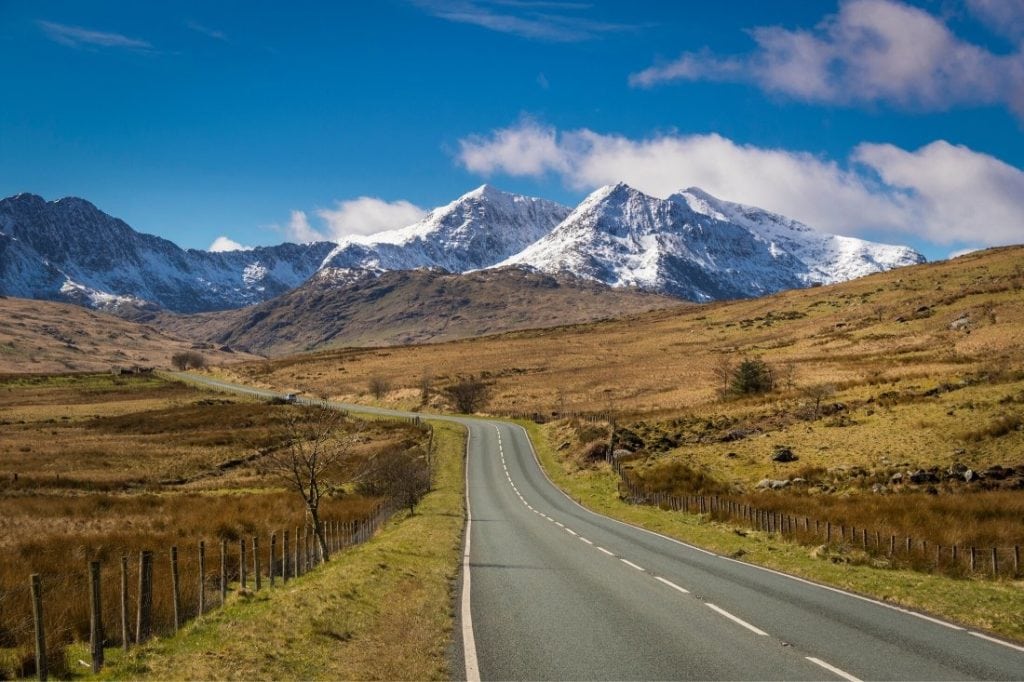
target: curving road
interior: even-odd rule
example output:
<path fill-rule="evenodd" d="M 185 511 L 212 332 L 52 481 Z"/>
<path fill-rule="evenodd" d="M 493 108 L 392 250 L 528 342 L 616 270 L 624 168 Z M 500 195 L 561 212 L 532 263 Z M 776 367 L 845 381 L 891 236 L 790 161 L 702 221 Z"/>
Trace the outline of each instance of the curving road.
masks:
<path fill-rule="evenodd" d="M 470 433 L 467 446 L 467 503 L 469 512 L 460 603 L 460 640 L 455 672 L 468 679 L 547 680 L 584 679 L 826 679 L 892 679 L 923 680 L 1024 678 L 1024 648 L 948 622 L 731 559 L 586 511 L 557 489 L 540 469 L 525 431 L 516 425 L 479 419 L 429 415 L 465 425 Z M 186 377 L 212 387 L 270 397 L 277 394 L 192 375 Z M 332 403 L 332 407 L 385 415 L 416 416 L 411 413 Z"/>

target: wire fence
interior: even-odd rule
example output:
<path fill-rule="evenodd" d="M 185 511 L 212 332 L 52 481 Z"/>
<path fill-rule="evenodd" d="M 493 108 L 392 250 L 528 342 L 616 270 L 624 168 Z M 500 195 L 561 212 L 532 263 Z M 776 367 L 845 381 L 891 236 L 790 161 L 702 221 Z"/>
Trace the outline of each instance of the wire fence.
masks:
<path fill-rule="evenodd" d="M 889 529 L 862 527 L 756 507 L 741 499 L 717 495 L 680 495 L 651 491 L 633 477 L 629 469 L 614 454 L 609 453 L 605 459 L 619 478 L 618 486 L 620 497 L 629 503 L 655 506 L 666 510 L 705 515 L 712 520 L 745 526 L 753 530 L 780 535 L 800 543 L 817 545 L 841 551 L 859 550 L 868 558 L 883 559 L 889 565 L 942 573 L 959 577 L 968 576 L 1017 579 L 1021 577 L 1020 544 L 983 547 L 959 544 L 944 545 L 921 538 L 897 533 Z"/>
<path fill-rule="evenodd" d="M 70 671 L 65 648 L 74 642 L 89 642 L 90 661 L 80 661 L 97 673 L 103 668 L 105 648 L 122 647 L 127 650 L 155 636 L 172 635 L 188 622 L 224 605 L 228 600 L 276 588 L 316 570 L 333 555 L 367 541 L 401 506 L 395 499 L 378 503 L 368 514 L 352 520 L 329 519 L 321 521 L 319 535 L 310 524 L 280 524 L 276 530 L 185 546 L 120 553 L 113 548 L 103 548 L 92 561 L 74 555 L 66 558 L 67 571 L 27 574 L 22 585 L 0 585 L 0 658 L 6 658 L 8 672 L 18 677 L 66 677 Z"/>

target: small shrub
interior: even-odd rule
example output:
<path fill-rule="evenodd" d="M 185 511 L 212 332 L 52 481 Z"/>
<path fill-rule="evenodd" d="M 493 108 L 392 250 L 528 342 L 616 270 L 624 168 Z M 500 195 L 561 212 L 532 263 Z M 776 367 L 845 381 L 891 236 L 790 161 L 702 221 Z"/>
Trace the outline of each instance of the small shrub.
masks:
<path fill-rule="evenodd" d="M 728 390 L 735 395 L 756 395 L 770 392 L 774 387 L 774 380 L 772 371 L 769 365 L 762 360 L 755 358 L 745 358 L 733 371 Z"/>

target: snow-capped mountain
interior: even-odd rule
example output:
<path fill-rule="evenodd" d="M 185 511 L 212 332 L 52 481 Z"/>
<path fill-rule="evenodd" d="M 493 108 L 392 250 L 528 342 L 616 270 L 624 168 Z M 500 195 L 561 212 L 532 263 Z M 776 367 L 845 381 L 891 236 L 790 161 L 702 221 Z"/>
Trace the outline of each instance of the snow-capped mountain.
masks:
<path fill-rule="evenodd" d="M 763 295 L 790 288 L 837 282 L 900 266 L 923 262 L 925 258 L 911 249 L 820 233 L 796 221 L 759 209 L 719 200 L 694 187 L 664 199 L 651 197 L 622 183 L 593 191 L 558 227 L 519 253 L 498 264 L 524 266 L 551 273 L 569 272 L 614 286 L 633 286 L 698 301 Z"/>
<path fill-rule="evenodd" d="M 598 189 L 573 210 L 554 202 L 503 192 L 485 185 L 429 213 L 424 219 L 407 227 L 332 243 L 291 244 L 228 252 L 184 250 L 167 240 L 136 231 L 82 199 L 70 198 L 49 202 L 28 193 L 0 200 L 0 295 L 70 301 L 91 307 L 125 311 L 157 307 L 184 313 L 237 308 L 265 301 L 295 288 L 315 273 L 351 283 L 387 271 L 429 268 L 458 273 L 503 266 L 516 266 L 548 273 L 563 273 L 618 287 L 627 285 L 697 301 L 764 295 L 784 289 L 840 281 L 925 260 L 911 249 L 820 233 L 800 223 L 760 209 L 719 200 L 694 187 L 660 200 L 620 184 Z"/>
<path fill-rule="evenodd" d="M 353 236 L 342 241 L 324 261 L 323 268 L 386 270 L 407 270 L 419 268 L 438 268 L 457 273 L 489 267 L 521 251 L 547 234 L 569 214 L 571 209 L 555 202 L 500 191 L 488 185 L 483 185 L 448 204 L 433 210 L 420 221 L 406 227 L 365 236 Z"/>
<path fill-rule="evenodd" d="M 84 199 L 70 198 L 49 202 L 34 194 L 23 194 L 0 200 L 0 293 L 20 297 L 70 301 L 91 307 L 108 308 L 127 303 L 148 303 L 181 313 L 234 308 L 266 300 L 298 286 L 315 272 L 334 244 L 325 242 L 304 245 L 288 244 L 245 251 L 215 252 L 182 249 L 166 239 L 137 232 L 121 220 L 109 216 Z"/>

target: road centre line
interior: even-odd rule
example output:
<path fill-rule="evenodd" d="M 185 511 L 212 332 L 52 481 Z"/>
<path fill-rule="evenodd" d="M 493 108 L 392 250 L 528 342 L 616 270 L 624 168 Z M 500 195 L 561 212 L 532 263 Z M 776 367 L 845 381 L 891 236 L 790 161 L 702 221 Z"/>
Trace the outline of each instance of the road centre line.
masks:
<path fill-rule="evenodd" d="M 645 569 L 638 565 L 624 558 L 620 558 L 621 562 L 637 570 L 641 571 L 645 571 Z"/>
<path fill-rule="evenodd" d="M 598 550 L 610 556 L 616 556 L 612 552 L 600 546 L 595 546 Z"/>
<path fill-rule="evenodd" d="M 850 682 L 861 682 L 858 678 L 817 658 L 808 656 L 806 659 L 819 666 Z"/>
<path fill-rule="evenodd" d="M 706 606 L 723 616 L 733 621 L 760 636 L 768 636 L 768 633 L 745 621 L 717 606 L 710 603 L 705 603 Z"/>
<path fill-rule="evenodd" d="M 686 589 L 664 578 L 659 576 L 655 576 L 655 579 L 671 588 L 680 592 L 684 594 L 690 594 L 689 590 Z"/>

